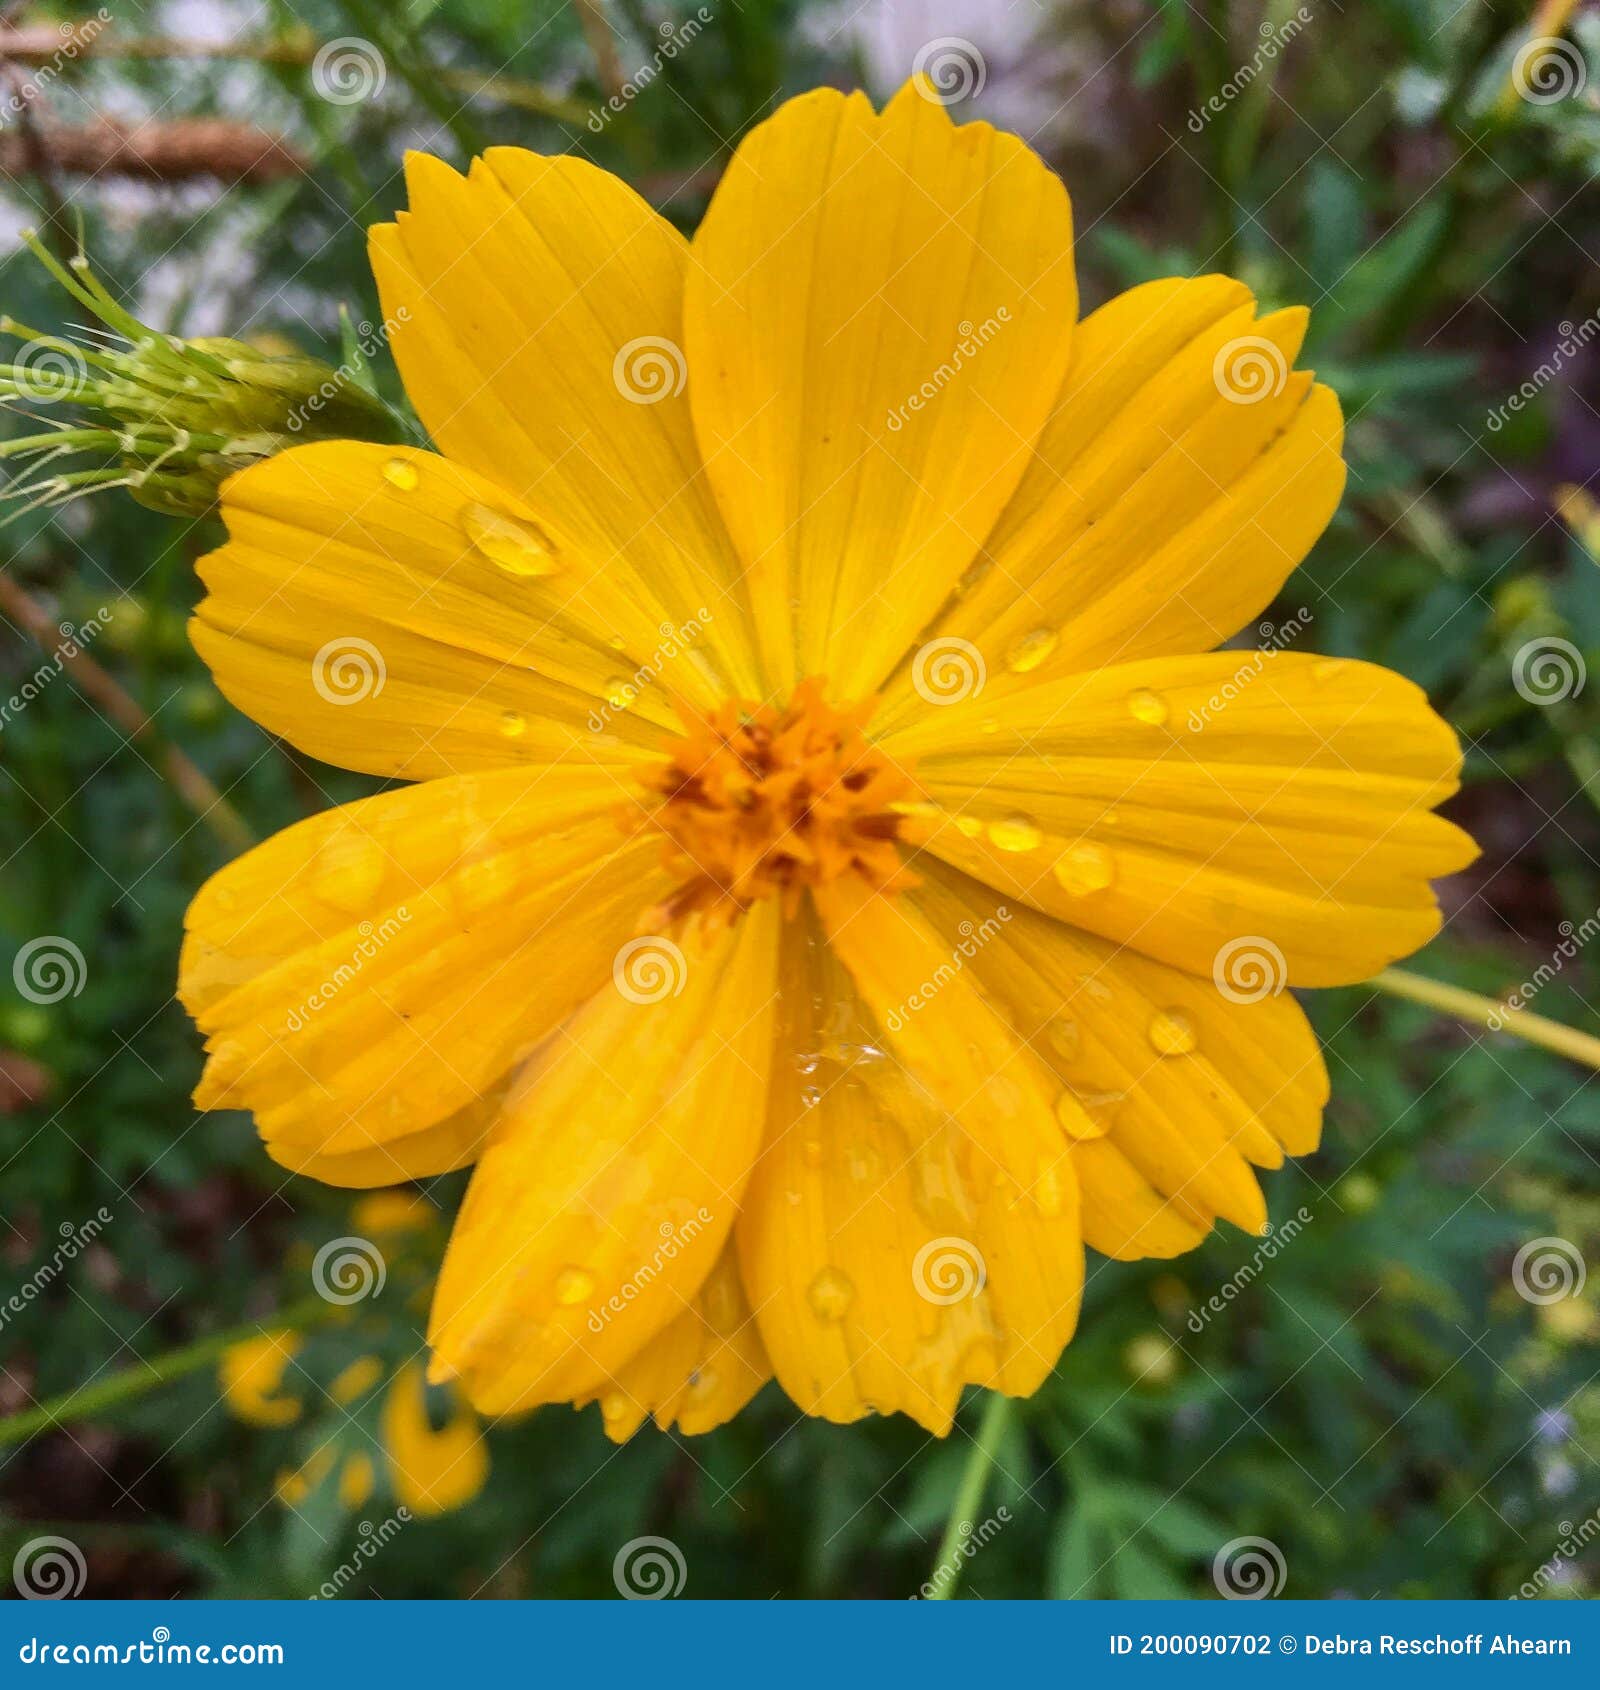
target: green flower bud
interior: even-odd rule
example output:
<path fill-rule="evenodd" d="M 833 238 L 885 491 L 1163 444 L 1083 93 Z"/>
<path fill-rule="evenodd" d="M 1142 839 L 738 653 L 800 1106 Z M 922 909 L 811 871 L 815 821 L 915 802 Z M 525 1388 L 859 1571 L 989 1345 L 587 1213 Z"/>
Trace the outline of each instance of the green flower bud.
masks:
<path fill-rule="evenodd" d="M 365 353 L 346 328 L 347 358 L 338 368 L 302 355 L 273 356 L 233 338 L 175 338 L 147 328 L 115 301 L 80 253 L 62 267 L 29 232 L 23 237 L 39 261 L 109 332 L 79 341 L 33 331 L 8 316 L 0 317 L 0 330 L 26 341 L 13 363 L 0 365 L 0 404 L 11 404 L 47 427 L 0 443 L 0 456 L 25 463 L 29 473 L 5 489 L 4 497 L 27 499 L 24 509 L 58 504 L 105 487 L 124 486 L 141 503 L 170 515 L 201 516 L 215 507 L 221 482 L 239 469 L 304 441 L 338 438 L 393 442 L 408 438 L 406 422 L 379 398 L 371 384 Z M 74 407 L 79 415 L 65 420 L 56 407 Z"/>

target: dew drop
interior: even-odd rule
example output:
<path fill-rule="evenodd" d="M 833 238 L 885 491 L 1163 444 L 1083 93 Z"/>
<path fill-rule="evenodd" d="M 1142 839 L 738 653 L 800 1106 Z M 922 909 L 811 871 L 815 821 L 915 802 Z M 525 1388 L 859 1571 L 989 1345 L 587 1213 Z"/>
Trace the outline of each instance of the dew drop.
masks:
<path fill-rule="evenodd" d="M 1130 714 L 1137 720 L 1148 725 L 1159 726 L 1167 721 L 1169 713 L 1167 704 L 1158 694 L 1148 689 L 1140 688 L 1129 694 L 1127 704 Z"/>
<path fill-rule="evenodd" d="M 1103 846 L 1091 841 L 1081 841 L 1068 849 L 1054 864 L 1054 875 L 1064 890 L 1075 896 L 1085 896 L 1107 889 L 1114 879 L 1114 866 L 1110 852 Z"/>
<path fill-rule="evenodd" d="M 849 1277 L 840 1270 L 830 1266 L 822 1269 L 812 1280 L 807 1292 L 808 1302 L 818 1319 L 827 1323 L 835 1323 L 842 1319 L 853 1301 L 855 1289 Z"/>
<path fill-rule="evenodd" d="M 407 493 L 415 491 L 420 483 L 420 475 L 414 463 L 406 459 L 396 457 L 386 461 L 382 468 L 382 474 L 385 480 L 398 491 Z"/>
<path fill-rule="evenodd" d="M 469 504 L 461 514 L 463 529 L 471 545 L 506 573 L 521 578 L 541 577 L 554 573 L 559 566 L 548 541 L 528 526 L 505 516 L 483 504 Z"/>
<path fill-rule="evenodd" d="M 983 823 L 978 819 L 971 816 L 962 815 L 955 818 L 955 824 L 958 831 L 961 835 L 969 839 L 977 838 L 983 832 Z"/>
<path fill-rule="evenodd" d="M 1071 1017 L 1063 1015 L 1057 1017 L 1048 1024 L 1047 1033 L 1050 1043 L 1062 1060 L 1068 1063 L 1075 1062 L 1080 1054 L 1082 1045 L 1081 1030 L 1077 1021 Z"/>
<path fill-rule="evenodd" d="M 1036 1207 L 1046 1218 L 1055 1218 L 1061 1214 L 1064 1206 L 1064 1183 L 1057 1166 L 1053 1163 L 1040 1165 L 1031 1193 Z"/>
<path fill-rule="evenodd" d="M 627 1415 L 629 1408 L 628 1398 L 620 1391 L 613 1391 L 604 1395 L 601 1400 L 601 1410 L 604 1420 L 615 1421 L 623 1418 Z"/>
<path fill-rule="evenodd" d="M 813 1109 L 821 1102 L 823 1094 L 820 1088 L 814 1085 L 809 1085 L 801 1089 L 800 1100 L 805 1109 Z"/>
<path fill-rule="evenodd" d="M 587 1270 L 576 1266 L 567 1266 L 560 1271 L 555 1281 L 555 1294 L 557 1302 L 569 1307 L 582 1302 L 592 1294 L 594 1287 L 594 1277 Z"/>
<path fill-rule="evenodd" d="M 1068 1089 L 1058 1099 L 1056 1111 L 1059 1122 L 1068 1135 L 1076 1140 L 1089 1140 L 1104 1137 L 1115 1124 L 1117 1109 L 1125 1099 L 1125 1094 L 1119 1091 L 1097 1091 Z"/>
<path fill-rule="evenodd" d="M 1041 626 L 1023 636 L 1011 646 L 1006 656 L 1007 667 L 1014 673 L 1022 674 L 1030 673 L 1044 663 L 1058 644 L 1058 634 L 1053 630 Z"/>
<path fill-rule="evenodd" d="M 1035 849 L 1042 843 L 1044 835 L 1032 818 L 1018 811 L 1000 821 L 991 822 L 988 827 L 988 838 L 999 850 L 1015 853 L 1027 852 Z"/>
<path fill-rule="evenodd" d="M 1197 1039 L 1193 1024 L 1181 1010 L 1169 1009 L 1157 1013 L 1149 1023 L 1148 1036 L 1151 1046 L 1163 1057 L 1174 1057 L 1189 1054 L 1196 1049 Z"/>
<path fill-rule="evenodd" d="M 614 710 L 622 711 L 630 707 L 636 696 L 637 690 L 627 678 L 619 675 L 612 675 L 607 678 L 604 684 L 608 704 Z"/>
<path fill-rule="evenodd" d="M 503 737 L 511 739 L 519 738 L 525 733 L 527 725 L 526 717 L 520 712 L 508 708 L 500 714 L 499 731 Z"/>
<path fill-rule="evenodd" d="M 999 732 L 1000 723 L 997 717 L 986 717 L 980 724 L 980 731 L 985 735 L 993 735 Z"/>

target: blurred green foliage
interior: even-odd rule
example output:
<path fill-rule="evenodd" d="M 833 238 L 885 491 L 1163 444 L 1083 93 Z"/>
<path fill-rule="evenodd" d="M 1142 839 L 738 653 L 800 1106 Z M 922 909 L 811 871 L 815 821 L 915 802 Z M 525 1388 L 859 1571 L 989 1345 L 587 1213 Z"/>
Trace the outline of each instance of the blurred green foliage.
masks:
<path fill-rule="evenodd" d="M 16 223 L 79 219 L 99 269 L 161 328 L 272 337 L 337 363 L 340 308 L 377 320 L 362 231 L 402 202 L 401 151 L 419 145 L 458 161 L 492 142 L 583 152 L 693 228 L 731 145 L 783 95 L 828 80 L 889 92 L 921 39 L 971 34 L 990 65 L 975 111 L 1004 122 L 1016 99 L 1075 194 L 1087 303 L 1150 275 L 1231 268 L 1270 305 L 1312 305 L 1311 362 L 1345 399 L 1351 476 L 1343 511 L 1268 621 L 1311 607 L 1316 648 L 1385 662 L 1422 684 L 1467 740 L 1466 789 L 1451 811 L 1485 846 L 1481 864 L 1446 890 L 1451 921 L 1418 969 L 1492 995 L 1513 989 L 1600 906 L 1600 686 L 1543 709 L 1511 686 L 1511 650 L 1531 633 L 1558 635 L 1600 660 L 1597 563 L 1551 514 L 1557 486 L 1593 484 L 1600 453 L 1596 346 L 1583 344 L 1496 425 L 1488 420 L 1600 305 L 1600 17 L 1589 7 L 1563 36 L 1587 82 L 1563 100 L 1502 99 L 1532 9 L 1413 0 L 1323 8 L 1197 130 L 1190 120 L 1295 12 L 1282 4 L 1056 2 L 1030 48 L 965 6 L 897 8 L 898 59 L 865 12 L 773 0 L 714 6 L 694 41 L 598 130 L 584 118 L 606 98 L 580 8 L 545 0 L 273 5 L 264 28 L 218 0 L 217 39 L 375 42 L 389 72 L 382 96 L 345 105 L 318 99 L 302 63 L 84 53 L 47 91 L 50 121 L 83 122 L 99 110 L 244 115 L 304 150 L 304 173 L 230 191 L 17 177 L 4 192 Z M 1509 1264 L 1523 1242 L 1556 1235 L 1600 1261 L 1600 1108 L 1593 1074 L 1552 1056 L 1354 988 L 1313 997 L 1335 1087 L 1321 1153 L 1266 1180 L 1274 1218 L 1313 1217 L 1209 1319 L 1193 1314 L 1253 1261 L 1258 1243 L 1227 1227 L 1175 1264 L 1093 1262 L 1081 1330 L 1050 1384 L 1010 1423 L 982 1511 L 1011 1517 L 964 1569 L 964 1590 L 992 1595 L 1212 1595 L 1211 1557 L 1242 1535 L 1280 1546 L 1290 1595 L 1506 1596 L 1536 1575 L 1572 1524 L 1600 1510 L 1595 1293 L 1540 1307 L 1515 1293 Z M 243 1117 L 194 1114 L 198 1040 L 171 995 L 186 901 L 231 852 L 163 779 L 163 747 L 181 746 L 259 835 L 374 785 L 301 758 L 222 704 L 184 636 L 197 557 L 217 535 L 111 496 L 6 528 L 5 576 L 62 624 L 106 616 L 90 654 L 152 719 L 137 737 L 63 674 L 0 724 L 0 954 L 42 933 L 67 935 L 88 958 L 82 993 L 40 1006 L 1 979 L 0 1289 L 34 1278 L 64 1232 L 106 1206 L 115 1222 L 0 1331 L 0 1410 L 7 1413 L 303 1298 L 310 1252 L 348 1229 L 348 1195 L 279 1174 Z M 942 1445 L 900 1419 L 843 1429 L 801 1420 L 771 1386 L 732 1426 L 697 1441 L 644 1432 L 620 1450 L 603 1440 L 598 1412 L 554 1408 L 491 1432 L 492 1483 L 472 1506 L 400 1532 L 350 1588 L 357 1595 L 610 1595 L 617 1546 L 656 1533 L 682 1548 L 690 1595 L 912 1595 L 927 1578 L 967 1460 L 978 1404 Z M 349 1556 L 362 1516 L 326 1493 L 294 1511 L 273 1500 L 273 1477 L 325 1436 L 369 1437 L 330 1401 L 288 1430 L 249 1429 L 223 1410 L 209 1366 L 0 1457 L 0 1562 L 42 1529 L 65 1531 L 89 1554 L 90 1594 L 303 1595 Z M 698 8 L 620 1 L 597 9 L 625 74 Z M 1539 1012 L 1592 1029 L 1600 956 L 1580 954 L 1538 995 Z M 6 309 L 42 327 L 64 321 L 61 298 L 23 253 L 0 273 Z M 0 633 L 0 697 L 17 690 L 42 661 L 8 606 Z M 371 1345 L 354 1325 L 324 1325 L 308 1353 L 326 1371 Z M 393 1298 L 395 1354 L 415 1349 L 422 1315 Z M 1582 1594 L 1597 1575 L 1578 1558 L 1548 1590 Z M 430 1190 L 448 1217 L 460 1176 Z"/>

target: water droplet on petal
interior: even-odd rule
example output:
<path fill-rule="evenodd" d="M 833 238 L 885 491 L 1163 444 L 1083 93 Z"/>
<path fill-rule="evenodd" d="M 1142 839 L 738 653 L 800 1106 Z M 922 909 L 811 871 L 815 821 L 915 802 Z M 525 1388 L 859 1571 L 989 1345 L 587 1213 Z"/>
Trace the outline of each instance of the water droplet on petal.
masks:
<path fill-rule="evenodd" d="M 621 1391 L 614 1391 L 603 1395 L 600 1405 L 604 1420 L 613 1421 L 625 1417 L 629 1410 L 629 1400 Z"/>
<path fill-rule="evenodd" d="M 607 678 L 604 684 L 608 705 L 615 710 L 626 710 L 633 702 L 638 691 L 627 678 L 619 675 L 612 675 Z"/>
<path fill-rule="evenodd" d="M 1071 1017 L 1063 1015 L 1057 1017 L 1048 1024 L 1047 1033 L 1050 1043 L 1062 1060 L 1068 1063 L 1074 1062 L 1080 1054 L 1082 1045 L 1081 1030 L 1077 1021 Z"/>
<path fill-rule="evenodd" d="M 803 1106 L 807 1109 L 815 1108 L 821 1102 L 823 1094 L 820 1088 L 814 1085 L 810 1085 L 801 1089 L 800 1100 Z"/>
<path fill-rule="evenodd" d="M 382 475 L 389 484 L 401 492 L 414 492 L 420 484 L 420 474 L 414 463 L 406 459 L 396 457 L 386 461 L 382 469 Z"/>
<path fill-rule="evenodd" d="M 1024 674 L 1037 669 L 1050 655 L 1058 643 L 1058 635 L 1053 629 L 1039 627 L 1023 636 L 1011 646 L 1006 657 L 1006 665 L 1013 673 Z"/>
<path fill-rule="evenodd" d="M 485 505 L 471 503 L 462 512 L 462 525 L 469 542 L 483 555 L 508 574 L 523 578 L 546 576 L 555 572 L 559 566 L 548 539 L 529 526 L 507 517 Z"/>
<path fill-rule="evenodd" d="M 526 732 L 527 722 L 525 716 L 519 711 L 508 709 L 500 714 L 499 731 L 503 737 L 514 739 L 522 736 Z"/>
<path fill-rule="evenodd" d="M 1032 818 L 1018 811 L 999 821 L 991 822 L 988 827 L 988 838 L 1000 850 L 1016 853 L 1034 850 L 1042 843 L 1044 835 Z"/>
<path fill-rule="evenodd" d="M 1158 694 L 1148 689 L 1141 688 L 1134 691 L 1128 696 L 1127 707 L 1135 719 L 1148 725 L 1159 726 L 1167 721 L 1169 712 L 1167 704 Z"/>
<path fill-rule="evenodd" d="M 569 1307 L 582 1302 L 590 1296 L 594 1288 L 594 1278 L 586 1269 L 575 1266 L 566 1266 L 558 1273 L 555 1284 L 556 1302 Z"/>
<path fill-rule="evenodd" d="M 993 735 L 999 732 L 1000 723 L 997 717 L 986 717 L 980 724 L 980 731 L 986 735 Z"/>
<path fill-rule="evenodd" d="M 1189 1054 L 1196 1049 L 1197 1039 L 1193 1024 L 1181 1010 L 1170 1009 L 1159 1012 L 1150 1022 L 1147 1035 L 1152 1046 L 1161 1056 L 1174 1057 Z"/>
<path fill-rule="evenodd" d="M 1039 1211 L 1048 1218 L 1055 1218 L 1061 1214 L 1064 1204 L 1064 1182 L 1061 1173 L 1055 1163 L 1041 1165 L 1035 1180 L 1031 1195 Z"/>
<path fill-rule="evenodd" d="M 840 1270 L 830 1266 L 822 1269 L 812 1280 L 807 1292 L 808 1302 L 818 1319 L 827 1323 L 835 1323 L 843 1318 L 854 1298 L 855 1288 L 849 1277 Z"/>
<path fill-rule="evenodd" d="M 955 817 L 955 824 L 958 832 L 968 839 L 976 838 L 983 832 L 983 825 L 980 820 L 971 816 L 963 815 Z"/>
<path fill-rule="evenodd" d="M 1104 846 L 1092 841 L 1081 841 L 1068 849 L 1054 864 L 1054 875 L 1064 890 L 1075 896 L 1086 896 L 1110 887 L 1114 877 L 1114 864 L 1110 853 Z"/>
<path fill-rule="evenodd" d="M 1057 1101 L 1057 1119 L 1070 1137 L 1079 1140 L 1099 1139 L 1113 1128 L 1118 1108 L 1125 1099 L 1125 1093 L 1118 1091 L 1083 1091 L 1068 1089 Z"/>

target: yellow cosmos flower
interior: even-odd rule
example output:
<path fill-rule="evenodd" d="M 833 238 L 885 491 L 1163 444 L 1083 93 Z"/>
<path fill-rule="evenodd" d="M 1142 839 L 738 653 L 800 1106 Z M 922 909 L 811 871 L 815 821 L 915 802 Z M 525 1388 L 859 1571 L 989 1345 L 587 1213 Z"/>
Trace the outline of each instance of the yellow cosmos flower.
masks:
<path fill-rule="evenodd" d="M 302 1346 L 302 1338 L 292 1331 L 265 1331 L 258 1336 L 230 1346 L 222 1355 L 219 1365 L 219 1385 L 229 1410 L 239 1419 L 254 1426 L 277 1428 L 292 1424 L 300 1417 L 303 1405 L 299 1396 L 284 1389 L 284 1380 L 288 1367 Z"/>
<path fill-rule="evenodd" d="M 226 484 L 227 545 L 207 559 L 194 639 L 234 703 L 314 757 L 415 783 L 296 825 L 217 875 L 192 906 L 181 991 L 209 1041 L 201 1107 L 252 1109 L 270 1153 L 287 1168 L 355 1188 L 477 1165 L 433 1299 L 433 1368 L 488 1413 L 599 1399 L 613 1436 L 654 1419 L 695 1432 L 727 1420 L 773 1374 L 802 1410 L 840 1421 L 898 1410 L 943 1433 L 965 1384 L 1032 1393 L 1073 1333 L 1087 1246 L 1118 1258 L 1177 1255 L 1222 1217 L 1254 1233 L 1267 1215 L 1253 1170 L 1314 1148 L 1328 1083 L 1312 1033 L 1285 986 L 1356 982 L 1429 939 L 1440 922 L 1429 883 L 1472 859 L 1471 841 L 1430 811 L 1456 787 L 1458 745 L 1412 684 L 1363 662 L 1211 650 L 1261 613 L 1328 522 L 1344 486 L 1338 401 L 1295 365 L 1307 313 L 1258 313 L 1247 288 L 1220 275 L 1147 283 L 1079 320 L 1067 192 L 1019 140 L 950 117 L 913 85 L 882 110 L 827 90 L 793 100 L 743 140 L 692 242 L 619 181 L 577 159 L 495 148 L 462 176 L 426 155 L 408 160 L 409 209 L 370 240 L 400 373 L 438 454 L 339 442 L 290 450 Z"/>

